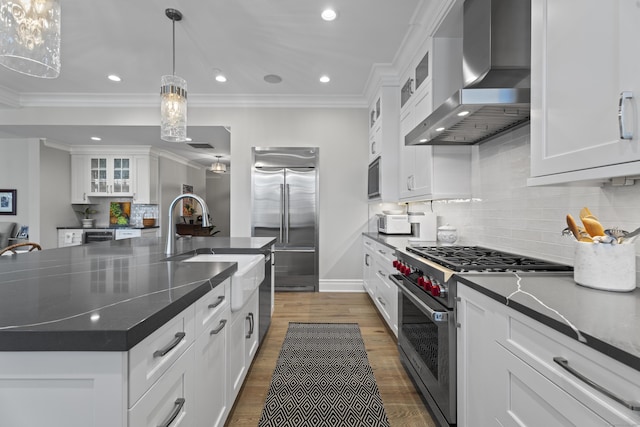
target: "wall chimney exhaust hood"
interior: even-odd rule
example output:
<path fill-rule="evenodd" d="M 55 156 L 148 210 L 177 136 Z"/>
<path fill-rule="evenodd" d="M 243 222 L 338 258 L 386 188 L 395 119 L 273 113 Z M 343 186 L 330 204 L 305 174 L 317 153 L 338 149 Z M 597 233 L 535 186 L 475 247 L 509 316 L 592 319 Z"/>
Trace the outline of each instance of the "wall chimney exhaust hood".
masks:
<path fill-rule="evenodd" d="M 530 110 L 530 61 L 531 11 L 530 0 L 466 0 L 464 4 L 463 21 L 463 88 L 457 91 L 405 136 L 405 145 L 469 145 L 482 142 L 529 122 Z"/>

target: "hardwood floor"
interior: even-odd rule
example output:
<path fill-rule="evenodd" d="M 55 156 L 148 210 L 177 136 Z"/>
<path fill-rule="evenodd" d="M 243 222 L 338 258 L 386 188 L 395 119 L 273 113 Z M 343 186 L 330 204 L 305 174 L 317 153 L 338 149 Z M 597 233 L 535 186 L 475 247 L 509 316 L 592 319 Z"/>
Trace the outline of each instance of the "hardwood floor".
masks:
<path fill-rule="evenodd" d="M 288 326 L 288 322 L 305 322 L 358 323 L 364 340 L 367 353 L 391 426 L 416 427 L 434 427 L 435 425 L 411 382 L 400 363 L 395 338 L 377 312 L 367 293 L 306 293 L 280 292 L 275 294 L 275 309 L 270 328 L 249 372 L 236 403 L 229 416 L 225 425 L 229 427 L 254 427 L 258 424 L 273 372 Z"/>

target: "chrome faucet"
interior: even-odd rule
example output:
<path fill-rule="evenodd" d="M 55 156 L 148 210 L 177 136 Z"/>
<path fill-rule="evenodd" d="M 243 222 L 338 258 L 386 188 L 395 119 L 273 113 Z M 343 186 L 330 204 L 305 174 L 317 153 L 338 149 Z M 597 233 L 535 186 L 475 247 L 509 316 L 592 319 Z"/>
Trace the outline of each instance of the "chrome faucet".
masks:
<path fill-rule="evenodd" d="M 197 195 L 188 193 L 189 194 L 182 194 L 176 197 L 169 206 L 167 241 L 165 255 L 173 255 L 175 250 L 176 232 L 173 217 L 173 211 L 178 201 L 187 198 L 193 198 L 200 204 L 202 211 L 202 227 L 208 227 L 211 225 L 209 219 L 209 209 L 204 199 Z"/>

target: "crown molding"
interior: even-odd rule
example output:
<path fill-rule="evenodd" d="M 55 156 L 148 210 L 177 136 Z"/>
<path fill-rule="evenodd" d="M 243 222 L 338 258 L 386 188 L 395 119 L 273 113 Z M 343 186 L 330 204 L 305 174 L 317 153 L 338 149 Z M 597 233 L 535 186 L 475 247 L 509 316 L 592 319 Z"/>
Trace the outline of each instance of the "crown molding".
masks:
<path fill-rule="evenodd" d="M 19 108 L 21 105 L 20 101 L 20 97 L 18 93 L 6 87 L 0 86 L 0 107 L 3 106 L 13 108 Z"/>
<path fill-rule="evenodd" d="M 42 138 L 41 141 L 44 145 L 44 146 L 64 151 L 69 152 L 73 151 L 70 145 L 60 143 L 47 140 L 46 138 Z"/>
<path fill-rule="evenodd" d="M 189 94 L 189 108 L 226 107 L 230 108 L 237 107 L 301 108 L 367 108 L 367 103 L 364 95 L 337 96 L 327 95 L 270 95 L 248 94 L 229 95 Z M 112 94 L 90 93 L 30 93 L 18 94 L 0 86 L 0 103 L 6 103 L 13 107 L 155 107 L 159 105 L 159 96 L 147 94 Z M 6 101 L 3 96 L 3 90 L 7 90 Z"/>

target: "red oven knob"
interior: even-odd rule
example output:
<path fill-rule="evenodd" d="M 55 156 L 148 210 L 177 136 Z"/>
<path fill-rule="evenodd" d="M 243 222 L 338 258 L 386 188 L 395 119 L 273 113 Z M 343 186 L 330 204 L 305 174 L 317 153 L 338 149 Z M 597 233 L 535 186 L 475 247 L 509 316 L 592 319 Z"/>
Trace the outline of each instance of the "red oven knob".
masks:
<path fill-rule="evenodd" d="M 421 275 L 417 280 L 417 283 L 419 287 L 424 288 L 424 279 Z"/>
<path fill-rule="evenodd" d="M 409 267 L 406 265 L 402 265 L 402 268 L 401 273 L 405 275 L 408 275 L 410 271 L 410 267 Z"/>
<path fill-rule="evenodd" d="M 392 263 L 393 267 L 397 269 L 398 265 L 399 262 L 396 260 L 395 259 Z"/>
<path fill-rule="evenodd" d="M 435 285 L 433 286 L 432 286 L 430 291 L 432 296 L 437 297 L 441 296 L 441 290 L 440 286 L 436 285 Z"/>
<path fill-rule="evenodd" d="M 433 285 L 431 280 L 429 279 L 425 279 L 424 282 L 424 286 L 423 286 L 426 291 L 431 291 Z"/>

